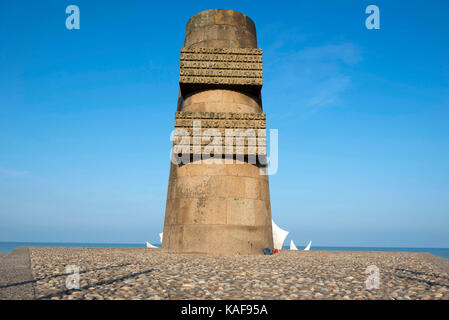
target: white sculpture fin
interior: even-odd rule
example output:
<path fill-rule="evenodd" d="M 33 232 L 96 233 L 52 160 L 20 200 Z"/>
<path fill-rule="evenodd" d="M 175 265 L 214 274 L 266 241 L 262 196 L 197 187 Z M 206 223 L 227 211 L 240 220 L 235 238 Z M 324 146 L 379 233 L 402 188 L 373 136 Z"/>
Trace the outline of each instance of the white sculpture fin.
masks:
<path fill-rule="evenodd" d="M 289 232 L 278 227 L 272 219 L 272 225 L 273 241 L 274 249 L 282 250 L 283 244 Z"/>
<path fill-rule="evenodd" d="M 290 245 L 290 250 L 298 250 L 293 241 L 294 240 L 291 240 Z"/>
<path fill-rule="evenodd" d="M 312 243 L 312 241 L 310 241 L 304 250 L 305 251 L 309 251 Z"/>
<path fill-rule="evenodd" d="M 146 247 L 149 248 L 157 248 L 157 247 L 153 245 L 148 242 L 146 242 Z"/>

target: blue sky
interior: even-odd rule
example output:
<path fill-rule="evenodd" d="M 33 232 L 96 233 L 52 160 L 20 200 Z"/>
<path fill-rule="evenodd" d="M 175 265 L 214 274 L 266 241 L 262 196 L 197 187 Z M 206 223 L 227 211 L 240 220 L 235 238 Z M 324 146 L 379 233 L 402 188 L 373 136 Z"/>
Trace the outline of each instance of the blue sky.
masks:
<path fill-rule="evenodd" d="M 449 26 L 447 1 L 333 1 L 315 0 L 284 2 L 204 1 L 187 2 L 119 1 L 20 1 L 0 2 L 0 241 L 131 242 L 158 241 L 157 233 L 162 231 L 169 170 L 170 134 L 173 128 L 178 89 L 179 50 L 183 43 L 185 26 L 190 16 L 207 9 L 219 8 L 233 9 L 247 14 L 256 23 L 259 45 L 264 51 L 264 85 L 262 93 L 268 128 L 279 129 L 279 171 L 270 178 L 272 216 L 278 225 L 290 231 L 290 237 L 300 246 L 313 239 L 315 245 L 449 247 Z M 80 30 L 67 30 L 65 7 L 71 4 L 78 5 L 81 13 Z M 367 30 L 365 9 L 370 3 L 380 7 L 380 30 Z"/>

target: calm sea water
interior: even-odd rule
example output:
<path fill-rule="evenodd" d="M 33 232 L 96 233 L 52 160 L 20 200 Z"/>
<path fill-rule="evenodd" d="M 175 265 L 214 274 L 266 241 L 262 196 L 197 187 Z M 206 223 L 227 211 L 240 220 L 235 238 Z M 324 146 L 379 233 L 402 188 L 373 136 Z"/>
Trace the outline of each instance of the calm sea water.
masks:
<path fill-rule="evenodd" d="M 34 242 L 0 242 L 0 253 L 6 253 L 11 251 L 20 246 L 52 246 L 75 247 L 128 247 L 141 248 L 145 247 L 145 243 L 56 243 Z M 444 258 L 449 259 L 449 248 L 414 248 L 382 247 L 334 247 L 316 246 L 312 246 L 311 250 L 340 251 L 383 251 L 406 252 L 427 252 Z M 152 244 L 159 247 L 160 247 L 160 244 Z M 288 249 L 288 246 L 283 248 Z"/>

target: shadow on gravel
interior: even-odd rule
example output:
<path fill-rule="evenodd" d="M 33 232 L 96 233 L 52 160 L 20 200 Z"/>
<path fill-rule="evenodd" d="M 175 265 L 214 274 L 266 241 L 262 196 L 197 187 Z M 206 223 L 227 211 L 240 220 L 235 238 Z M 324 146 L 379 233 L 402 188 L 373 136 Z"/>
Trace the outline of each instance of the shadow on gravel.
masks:
<path fill-rule="evenodd" d="M 397 268 L 394 270 L 400 271 L 407 272 L 417 276 L 422 275 L 432 277 L 439 278 L 447 280 L 449 280 L 449 278 L 435 273 L 428 273 L 416 271 L 406 269 L 402 268 Z"/>
<path fill-rule="evenodd" d="M 449 285 L 445 283 L 440 282 L 421 279 L 405 275 L 400 275 L 393 273 L 389 273 L 392 275 L 398 278 L 414 281 L 421 282 L 419 283 L 424 283 L 432 287 L 433 286 L 439 286 L 449 288 Z M 401 270 L 403 269 L 396 269 L 398 270 L 413 273 L 411 274 L 419 275 L 427 275 L 426 273 L 416 272 L 416 274 L 415 273 L 415 271 L 405 270 L 407 269 Z"/>
<path fill-rule="evenodd" d="M 60 291 L 52 294 L 38 297 L 37 300 L 48 299 L 52 298 L 53 297 L 67 295 L 73 293 L 71 292 L 83 291 L 87 290 L 90 288 L 98 286 L 111 284 L 122 281 L 140 276 L 140 275 L 149 273 L 155 270 L 153 269 L 149 269 L 141 272 L 133 273 L 121 277 L 108 280 L 100 281 L 93 284 L 88 285 L 81 287 L 78 289 L 73 289 Z"/>
<path fill-rule="evenodd" d="M 61 273 L 63 274 L 58 274 L 41 278 L 34 279 L 32 280 L 14 283 L 0 286 L 0 290 L 5 288 L 18 286 L 37 282 L 38 281 L 44 280 L 51 279 L 63 276 L 68 276 L 74 274 L 72 273 Z M 111 266 L 105 267 L 87 270 L 80 271 L 79 274 L 82 274 L 95 271 L 105 270 L 114 268 L 118 268 L 130 265 L 131 264 L 121 264 L 123 265 Z"/>

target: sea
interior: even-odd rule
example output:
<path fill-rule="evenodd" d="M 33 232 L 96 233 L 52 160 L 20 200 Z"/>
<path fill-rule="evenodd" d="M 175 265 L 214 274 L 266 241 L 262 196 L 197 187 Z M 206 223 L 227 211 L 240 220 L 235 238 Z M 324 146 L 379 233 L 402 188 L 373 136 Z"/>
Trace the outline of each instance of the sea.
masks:
<path fill-rule="evenodd" d="M 146 247 L 145 243 L 80 243 L 36 242 L 0 242 L 0 253 L 8 253 L 20 246 L 55 247 L 53 246 L 70 247 L 105 247 L 128 248 L 141 248 Z M 421 248 L 399 247 L 346 247 L 324 246 L 312 246 L 310 250 L 335 251 L 382 251 L 405 252 L 424 252 L 433 254 L 444 258 L 449 259 L 449 248 Z M 160 243 L 155 243 L 154 246 L 160 247 Z M 284 246 L 284 249 L 289 249 L 289 247 Z"/>

